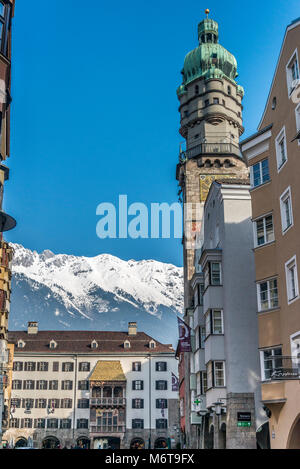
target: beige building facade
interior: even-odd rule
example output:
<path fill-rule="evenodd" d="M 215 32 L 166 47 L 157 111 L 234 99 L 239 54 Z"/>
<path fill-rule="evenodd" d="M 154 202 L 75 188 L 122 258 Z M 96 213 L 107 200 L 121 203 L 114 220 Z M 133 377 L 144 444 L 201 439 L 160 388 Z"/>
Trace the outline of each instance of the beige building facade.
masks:
<path fill-rule="evenodd" d="M 300 170 L 300 82 L 299 77 L 300 29 L 299 18 L 287 27 L 264 113 L 256 134 L 242 142 L 241 147 L 251 171 L 251 189 L 255 263 L 256 267 L 257 309 L 259 329 L 259 349 L 261 368 L 262 401 L 266 408 L 269 418 L 270 441 L 273 449 L 300 448 L 300 402 L 299 391 L 300 377 L 299 373 L 300 353 L 300 311 L 299 274 L 300 252 L 300 186 L 299 182 Z"/>

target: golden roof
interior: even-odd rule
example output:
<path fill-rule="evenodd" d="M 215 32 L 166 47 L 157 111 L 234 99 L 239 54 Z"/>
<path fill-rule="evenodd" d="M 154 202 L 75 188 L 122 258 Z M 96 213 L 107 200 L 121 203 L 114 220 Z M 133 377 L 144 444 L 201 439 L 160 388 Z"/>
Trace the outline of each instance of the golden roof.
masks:
<path fill-rule="evenodd" d="M 91 381 L 127 381 L 123 371 L 120 361 L 98 361 L 93 372 L 89 379 Z"/>

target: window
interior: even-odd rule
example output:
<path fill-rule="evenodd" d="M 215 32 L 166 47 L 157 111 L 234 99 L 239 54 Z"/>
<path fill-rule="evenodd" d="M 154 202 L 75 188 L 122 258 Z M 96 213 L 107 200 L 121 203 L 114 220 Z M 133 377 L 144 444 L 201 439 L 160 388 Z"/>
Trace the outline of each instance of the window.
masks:
<path fill-rule="evenodd" d="M 210 310 L 206 315 L 205 320 L 206 318 L 206 336 L 207 338 L 210 334 L 219 335 L 224 334 L 223 321 L 223 314 L 221 310 Z"/>
<path fill-rule="evenodd" d="M 280 347 L 276 347 L 278 348 L 274 348 L 266 350 L 261 351 L 261 364 L 262 376 L 262 380 L 270 380 L 272 377 L 273 372 L 276 370 L 281 370 L 283 366 L 282 361 L 282 348 Z"/>
<path fill-rule="evenodd" d="M 199 87 L 197 84 L 195 87 L 195 94 L 198 95 L 199 93 Z"/>
<path fill-rule="evenodd" d="M 60 400 L 58 399 L 49 399 L 48 402 L 48 408 L 51 409 L 58 409 L 60 406 Z"/>
<path fill-rule="evenodd" d="M 135 409 L 143 409 L 144 407 L 144 400 L 142 399 L 132 399 L 132 408 Z"/>
<path fill-rule="evenodd" d="M 13 365 L 13 371 L 23 371 L 23 362 L 14 362 Z"/>
<path fill-rule="evenodd" d="M 60 428 L 63 429 L 71 429 L 71 419 L 61 419 L 60 422 Z"/>
<path fill-rule="evenodd" d="M 58 372 L 59 370 L 59 362 L 53 362 L 53 372 Z"/>
<path fill-rule="evenodd" d="M 34 406 L 34 399 L 28 398 L 22 400 L 22 406 L 24 409 L 29 410 L 33 408 Z"/>
<path fill-rule="evenodd" d="M 61 408 L 65 409 L 69 409 L 72 408 L 72 401 L 73 403 L 72 399 L 66 398 L 65 399 L 61 399 Z"/>
<path fill-rule="evenodd" d="M 36 399 L 35 402 L 35 407 L 39 409 L 43 409 L 47 407 L 47 400 L 45 399 Z"/>
<path fill-rule="evenodd" d="M 46 362 L 40 362 L 38 363 L 37 364 L 37 371 L 45 372 L 48 371 L 48 363 Z"/>
<path fill-rule="evenodd" d="M 168 400 L 166 399 L 156 399 L 156 408 L 159 409 L 167 409 L 168 407 Z"/>
<path fill-rule="evenodd" d="M 204 285 L 205 284 L 197 284 L 197 285 L 195 293 L 195 300 L 196 298 L 195 305 L 197 305 L 202 306 L 203 304 Z"/>
<path fill-rule="evenodd" d="M 139 372 L 141 371 L 141 362 L 133 362 L 132 365 L 132 371 Z"/>
<path fill-rule="evenodd" d="M 255 230 L 255 247 L 261 246 L 271 242 L 274 241 L 275 237 L 274 233 L 273 216 L 269 215 L 258 219 L 254 222 Z"/>
<path fill-rule="evenodd" d="M 4 4 L 1 0 L 0 5 L 0 51 L 2 54 L 7 55 L 8 49 L 8 36 L 10 24 L 10 16 L 11 6 L 7 4 Z"/>
<path fill-rule="evenodd" d="M 64 390 L 72 390 L 73 388 L 73 382 L 71 381 L 62 381 L 61 385 L 61 389 Z"/>
<path fill-rule="evenodd" d="M 156 419 L 156 429 L 167 429 L 168 427 L 168 420 L 166 419 Z"/>
<path fill-rule="evenodd" d="M 82 372 L 89 372 L 90 370 L 90 363 L 88 362 L 83 362 L 79 363 L 79 371 Z"/>
<path fill-rule="evenodd" d="M 297 49 L 296 49 L 293 54 L 286 67 L 287 83 L 289 96 L 291 94 L 294 89 L 295 85 L 295 80 L 299 80 L 299 74 L 298 57 L 298 53 Z"/>
<path fill-rule="evenodd" d="M 205 100 L 205 107 L 208 107 L 209 105 L 209 100 L 207 100 L 209 99 Z"/>
<path fill-rule="evenodd" d="M 89 399 L 80 399 L 79 398 L 77 407 L 81 409 L 84 409 L 89 408 Z"/>
<path fill-rule="evenodd" d="M 293 227 L 293 221 L 291 192 L 290 187 L 281 195 L 280 199 L 281 219 L 282 225 L 282 229 L 283 233 L 287 231 L 292 225 Z"/>
<path fill-rule="evenodd" d="M 272 101 L 272 110 L 275 110 L 277 105 L 277 99 L 275 96 Z"/>
<path fill-rule="evenodd" d="M 257 187 L 269 181 L 270 179 L 269 168 L 268 159 L 264 159 L 251 167 L 250 172 L 251 184 L 252 188 Z"/>
<path fill-rule="evenodd" d="M 98 348 L 98 344 L 97 341 L 93 340 L 91 343 L 91 348 L 93 349 L 97 349 Z"/>
<path fill-rule="evenodd" d="M 11 399 L 11 406 L 15 408 L 20 408 L 21 404 L 21 399 L 19 398 L 15 398 Z"/>
<path fill-rule="evenodd" d="M 156 346 L 156 342 L 153 340 L 152 339 L 149 343 L 149 347 L 150 349 L 154 349 Z"/>
<path fill-rule="evenodd" d="M 77 419 L 77 429 L 87 429 L 88 427 L 88 419 Z"/>
<path fill-rule="evenodd" d="M 34 390 L 35 384 L 36 383 L 32 380 L 25 380 L 23 383 L 23 389 L 26 390 Z"/>
<path fill-rule="evenodd" d="M 144 386 L 144 382 L 141 380 L 137 380 L 132 382 L 132 389 L 135 390 L 143 390 Z"/>
<path fill-rule="evenodd" d="M 214 381 L 215 387 L 224 387 L 225 385 L 225 373 L 224 371 L 225 367 L 225 363 L 221 361 L 220 362 L 218 361 L 214 362 Z"/>
<path fill-rule="evenodd" d="M 49 381 L 49 390 L 58 390 L 58 381 L 56 380 L 53 380 Z"/>
<path fill-rule="evenodd" d="M 199 329 L 199 348 L 204 349 L 205 347 L 206 331 L 206 327 L 201 326 Z"/>
<path fill-rule="evenodd" d="M 211 262 L 210 265 L 210 281 L 211 285 L 221 285 L 221 264 L 218 262 Z"/>
<path fill-rule="evenodd" d="M 24 371 L 31 372 L 35 371 L 36 369 L 36 363 L 32 362 L 25 362 L 24 369 Z"/>
<path fill-rule="evenodd" d="M 168 388 L 168 383 L 167 381 L 159 380 L 157 381 L 156 382 L 156 390 L 167 390 Z"/>
<path fill-rule="evenodd" d="M 156 371 L 159 372 L 166 372 L 167 370 L 167 362 L 156 362 Z"/>
<path fill-rule="evenodd" d="M 223 328 L 223 318 L 222 311 L 218 310 L 213 310 L 212 313 L 212 330 L 214 335 L 222 334 L 224 333 Z"/>
<path fill-rule="evenodd" d="M 213 98 L 213 103 L 215 104 L 219 104 L 219 98 Z"/>
<path fill-rule="evenodd" d="M 62 371 L 65 372 L 73 372 L 74 368 L 74 364 L 71 362 L 67 362 L 62 364 Z"/>
<path fill-rule="evenodd" d="M 58 427 L 58 419 L 48 419 L 47 422 L 47 428 L 53 429 L 57 429 Z"/>
<path fill-rule="evenodd" d="M 58 344 L 53 340 L 51 340 L 50 343 L 50 349 L 56 349 Z"/>
<path fill-rule="evenodd" d="M 287 157 L 286 138 L 285 127 L 283 127 L 283 128 L 278 135 L 275 140 L 275 144 L 277 163 L 277 167 L 279 171 L 287 161 Z"/>
<path fill-rule="evenodd" d="M 206 393 L 207 389 L 207 373 L 203 371 L 200 373 L 201 379 L 201 395 L 204 395 Z"/>
<path fill-rule="evenodd" d="M 39 418 L 34 420 L 34 427 L 36 428 L 45 429 L 45 425 L 46 423 L 45 419 L 41 418 Z"/>
<path fill-rule="evenodd" d="M 81 390 L 89 390 L 89 381 L 85 380 L 81 381 L 79 381 L 78 384 L 78 389 Z"/>
<path fill-rule="evenodd" d="M 262 282 L 257 285 L 258 293 L 258 307 L 259 311 L 264 311 L 269 309 L 278 307 L 278 293 L 277 278 L 268 280 Z"/>
<path fill-rule="evenodd" d="M 10 428 L 19 428 L 19 419 L 15 418 L 11 418 L 13 419 L 10 419 Z"/>
<path fill-rule="evenodd" d="M 296 255 L 285 264 L 286 280 L 287 294 L 288 304 L 289 304 L 295 300 L 299 296 L 298 277 L 297 270 Z"/>
<path fill-rule="evenodd" d="M 22 381 L 20 380 L 13 380 L 12 383 L 12 389 L 15 390 L 21 390 L 22 388 Z"/>
<path fill-rule="evenodd" d="M 129 349 L 131 346 L 130 341 L 126 340 L 124 343 L 124 347 L 125 349 Z"/>
<path fill-rule="evenodd" d="M 38 380 L 36 383 L 36 389 L 39 390 L 47 390 L 48 386 L 48 382 L 44 380 Z"/>
<path fill-rule="evenodd" d="M 143 429 L 144 427 L 144 420 L 142 419 L 133 419 L 132 422 L 132 429 Z"/>
<path fill-rule="evenodd" d="M 32 426 L 33 422 L 31 418 L 24 418 L 26 419 L 22 419 L 22 428 L 32 428 Z"/>
<path fill-rule="evenodd" d="M 231 88 L 229 85 L 227 89 L 228 95 L 231 95 Z"/>

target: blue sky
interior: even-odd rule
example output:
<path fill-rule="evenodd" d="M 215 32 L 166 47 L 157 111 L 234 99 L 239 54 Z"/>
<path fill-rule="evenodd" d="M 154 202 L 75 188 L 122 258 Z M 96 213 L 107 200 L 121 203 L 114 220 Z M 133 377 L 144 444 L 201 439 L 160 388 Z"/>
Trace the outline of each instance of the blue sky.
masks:
<path fill-rule="evenodd" d="M 6 184 L 5 209 L 19 221 L 17 228 L 6 235 L 6 239 L 39 251 L 49 249 L 56 253 L 92 256 L 108 252 L 124 259 L 156 259 L 182 266 L 182 249 L 180 240 L 100 240 L 96 235 L 96 206 L 102 202 L 116 203 L 119 194 L 128 194 L 128 202 L 175 202 L 177 198 L 177 184 L 175 177 L 179 143 L 182 139 L 178 133 L 179 119 L 176 90 L 181 80 L 180 72 L 185 55 L 197 45 L 197 25 L 204 17 L 204 9 L 210 7 L 212 18 L 219 22 L 220 43 L 236 56 L 238 63 L 239 83 L 245 87 L 244 111 L 245 137 L 255 131 L 263 110 L 286 26 L 299 15 L 299 1 L 229 2 L 219 1 L 201 2 L 192 0 L 186 3 L 170 0 L 146 2 L 117 0 L 113 2 L 68 0 L 32 0 L 28 2 L 17 0 L 14 21 L 11 156 L 7 163 L 11 169 L 11 180 Z"/>

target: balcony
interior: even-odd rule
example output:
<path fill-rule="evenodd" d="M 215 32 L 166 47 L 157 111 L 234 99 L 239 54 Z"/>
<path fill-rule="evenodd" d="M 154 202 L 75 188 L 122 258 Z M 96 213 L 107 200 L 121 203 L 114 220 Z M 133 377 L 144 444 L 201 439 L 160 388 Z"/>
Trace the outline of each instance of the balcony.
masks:
<path fill-rule="evenodd" d="M 220 143 L 202 143 L 180 153 L 180 159 L 190 159 L 195 157 L 199 155 L 215 155 L 224 154 L 233 155 L 241 157 L 240 148 L 232 143 Z"/>
<path fill-rule="evenodd" d="M 121 425 L 123 426 L 91 426 L 90 429 L 90 433 L 94 433 L 92 434 L 99 433 L 104 434 L 121 433 L 125 433 L 125 425 Z"/>
<path fill-rule="evenodd" d="M 300 357 L 279 356 L 276 355 L 264 360 L 265 364 L 265 371 L 264 369 L 265 377 L 265 381 L 281 381 L 300 380 Z"/>
<path fill-rule="evenodd" d="M 110 397 L 108 398 L 91 398 L 90 401 L 90 406 L 105 406 L 109 407 L 114 406 L 125 406 L 126 404 L 126 398 L 116 397 Z"/>

